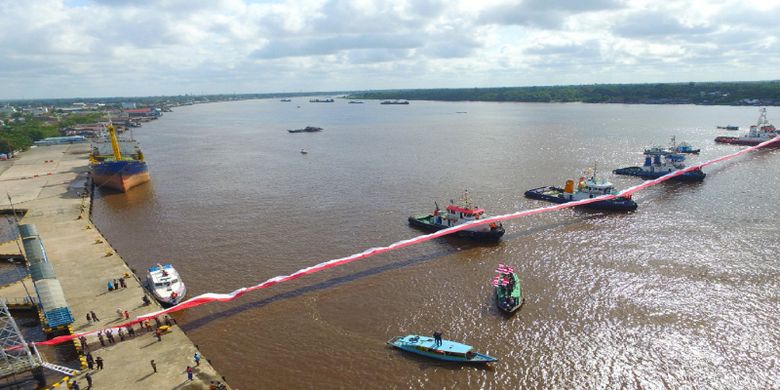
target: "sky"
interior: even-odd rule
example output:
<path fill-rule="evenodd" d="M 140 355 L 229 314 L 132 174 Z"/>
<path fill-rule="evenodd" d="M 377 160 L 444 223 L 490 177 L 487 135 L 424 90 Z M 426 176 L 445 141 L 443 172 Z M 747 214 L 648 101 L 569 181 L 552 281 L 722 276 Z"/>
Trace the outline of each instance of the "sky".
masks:
<path fill-rule="evenodd" d="M 573 84 L 780 80 L 780 0 L 395 0 L 389 1 L 355 0 L 0 0 L 0 99 L 326 91 L 421 88 L 460 88 Z"/>

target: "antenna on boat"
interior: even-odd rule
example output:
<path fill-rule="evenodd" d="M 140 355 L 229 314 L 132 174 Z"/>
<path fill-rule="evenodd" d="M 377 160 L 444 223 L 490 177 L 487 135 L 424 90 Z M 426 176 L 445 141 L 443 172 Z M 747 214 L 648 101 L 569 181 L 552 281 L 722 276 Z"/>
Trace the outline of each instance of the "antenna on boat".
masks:
<path fill-rule="evenodd" d="M 759 110 L 760 111 L 760 115 L 758 121 L 757 126 L 760 126 L 764 124 L 768 124 L 768 121 L 766 117 L 766 113 L 767 111 L 765 107 L 764 107 Z"/>

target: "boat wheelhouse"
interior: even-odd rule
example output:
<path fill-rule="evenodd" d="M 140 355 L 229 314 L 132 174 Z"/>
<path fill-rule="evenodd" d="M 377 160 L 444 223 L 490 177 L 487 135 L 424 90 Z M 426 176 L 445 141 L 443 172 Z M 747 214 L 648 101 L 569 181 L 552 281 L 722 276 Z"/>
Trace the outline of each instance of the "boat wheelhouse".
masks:
<path fill-rule="evenodd" d="M 410 216 L 408 220 L 411 226 L 427 230 L 436 231 L 483 219 L 485 219 L 485 210 L 474 205 L 467 191 L 465 191 L 463 199 L 456 203 L 453 201 L 446 207 L 446 211 L 443 214 L 436 202 L 436 209 L 430 214 Z M 491 224 L 477 225 L 452 234 L 462 237 L 482 241 L 497 241 L 505 232 L 501 223 L 489 223 Z"/>
<path fill-rule="evenodd" d="M 397 336 L 388 341 L 387 344 L 394 347 L 426 357 L 444 361 L 467 363 L 478 363 L 482 364 L 496 361 L 499 359 L 478 352 L 474 352 L 471 346 L 456 342 L 447 340 L 442 340 L 438 345 L 435 338 L 416 335 L 407 335 L 405 336 Z"/>
<path fill-rule="evenodd" d="M 175 305 L 181 302 L 186 294 L 186 288 L 184 284 L 181 280 L 179 274 L 171 264 L 158 264 L 147 269 L 147 276 L 146 283 L 148 288 L 159 302 L 166 305 Z"/>

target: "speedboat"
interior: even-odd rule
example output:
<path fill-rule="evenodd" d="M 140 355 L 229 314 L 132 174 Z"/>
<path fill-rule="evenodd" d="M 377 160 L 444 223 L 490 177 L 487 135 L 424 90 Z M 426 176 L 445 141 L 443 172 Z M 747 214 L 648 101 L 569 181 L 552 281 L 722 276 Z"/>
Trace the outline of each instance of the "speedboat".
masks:
<path fill-rule="evenodd" d="M 442 213 L 436 202 L 436 208 L 433 213 L 427 214 L 410 216 L 408 219 L 410 226 L 432 231 L 436 231 L 446 229 L 455 226 L 485 218 L 485 210 L 481 208 L 474 206 L 469 196 L 468 191 L 466 191 L 463 198 L 457 204 L 452 201 L 446 208 L 446 213 Z M 501 223 L 492 223 L 487 225 L 480 225 L 468 228 L 454 233 L 454 235 L 479 241 L 498 241 L 505 232 Z"/>
<path fill-rule="evenodd" d="M 496 302 L 499 309 L 508 314 L 512 313 L 519 309 L 524 304 L 524 299 L 520 285 L 519 279 L 517 275 L 511 267 L 503 264 L 499 264 L 496 270 L 497 276 L 493 279 L 492 283 L 495 288 Z"/>
<path fill-rule="evenodd" d="M 486 363 L 498 361 L 498 359 L 478 352 L 473 352 L 471 346 L 456 342 L 447 340 L 441 340 L 441 344 L 437 346 L 435 338 L 416 335 L 407 335 L 405 336 L 397 336 L 388 341 L 387 344 L 394 347 L 426 357 L 445 361 L 465 363 Z"/>
<path fill-rule="evenodd" d="M 158 264 L 147 269 L 147 280 L 146 278 L 147 287 L 159 302 L 165 305 L 175 305 L 181 302 L 186 294 L 186 287 L 180 278 L 178 273 L 171 264 Z"/>

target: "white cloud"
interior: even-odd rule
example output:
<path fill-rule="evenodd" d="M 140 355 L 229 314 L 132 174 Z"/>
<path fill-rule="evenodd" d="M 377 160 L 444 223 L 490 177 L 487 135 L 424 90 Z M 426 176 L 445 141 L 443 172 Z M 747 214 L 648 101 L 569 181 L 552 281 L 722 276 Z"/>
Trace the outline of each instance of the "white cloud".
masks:
<path fill-rule="evenodd" d="M 637 82 L 776 79 L 780 50 L 780 5 L 777 0 L 689 0 L 670 2 L 643 0 L 394 0 L 286 0 L 264 1 L 236 0 L 40 0 L 26 1 L 0 0 L 0 98 L 163 94 L 400 88 L 538 85 L 569 83 Z"/>

